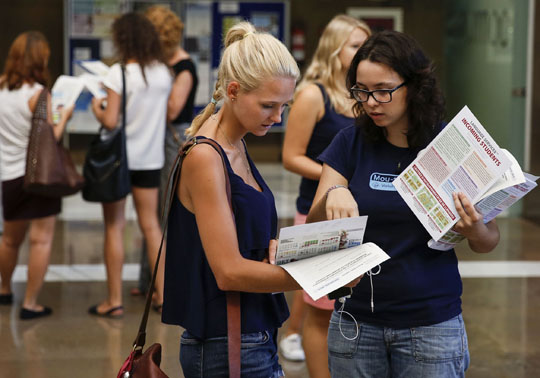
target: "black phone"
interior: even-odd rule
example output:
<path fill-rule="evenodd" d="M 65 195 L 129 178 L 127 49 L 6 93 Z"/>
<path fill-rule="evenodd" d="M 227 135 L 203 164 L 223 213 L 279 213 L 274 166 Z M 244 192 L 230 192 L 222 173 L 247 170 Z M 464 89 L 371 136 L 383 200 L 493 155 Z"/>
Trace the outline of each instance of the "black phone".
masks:
<path fill-rule="evenodd" d="M 329 299 L 333 300 L 352 295 L 352 288 L 348 287 L 342 287 L 340 288 L 335 290 L 331 292 L 327 295 Z"/>

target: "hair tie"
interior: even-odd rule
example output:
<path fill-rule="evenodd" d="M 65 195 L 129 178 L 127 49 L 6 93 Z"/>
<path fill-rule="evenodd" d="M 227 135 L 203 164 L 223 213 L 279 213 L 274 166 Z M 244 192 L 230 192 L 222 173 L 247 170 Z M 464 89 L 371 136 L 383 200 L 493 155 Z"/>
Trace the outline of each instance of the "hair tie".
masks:
<path fill-rule="evenodd" d="M 251 35 L 255 34 L 251 31 L 247 32 L 243 35 L 243 39 L 250 35 Z"/>
<path fill-rule="evenodd" d="M 211 102 L 213 105 L 217 105 L 218 101 L 214 98 L 212 96 Z"/>

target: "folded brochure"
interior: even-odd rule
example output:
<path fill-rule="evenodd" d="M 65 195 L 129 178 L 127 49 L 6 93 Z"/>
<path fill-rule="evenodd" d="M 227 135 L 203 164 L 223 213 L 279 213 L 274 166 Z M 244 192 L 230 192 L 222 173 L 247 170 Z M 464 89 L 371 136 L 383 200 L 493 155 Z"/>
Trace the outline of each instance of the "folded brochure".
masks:
<path fill-rule="evenodd" d="M 331 292 L 345 285 L 390 258 L 383 250 L 373 243 L 362 243 L 368 216 L 360 216 L 287 227 L 280 230 L 276 263 L 286 270 L 308 294 L 313 300 L 317 300 Z"/>

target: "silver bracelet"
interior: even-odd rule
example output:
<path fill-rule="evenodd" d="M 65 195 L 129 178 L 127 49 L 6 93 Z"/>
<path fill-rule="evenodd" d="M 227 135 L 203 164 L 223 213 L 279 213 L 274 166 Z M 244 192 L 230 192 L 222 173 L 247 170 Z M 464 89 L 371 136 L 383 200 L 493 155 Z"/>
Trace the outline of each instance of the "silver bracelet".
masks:
<path fill-rule="evenodd" d="M 333 190 L 339 188 L 344 188 L 349 189 L 346 186 L 342 185 L 334 185 L 329 188 L 328 189 L 325 194 L 325 198 L 327 198 L 329 193 Z"/>

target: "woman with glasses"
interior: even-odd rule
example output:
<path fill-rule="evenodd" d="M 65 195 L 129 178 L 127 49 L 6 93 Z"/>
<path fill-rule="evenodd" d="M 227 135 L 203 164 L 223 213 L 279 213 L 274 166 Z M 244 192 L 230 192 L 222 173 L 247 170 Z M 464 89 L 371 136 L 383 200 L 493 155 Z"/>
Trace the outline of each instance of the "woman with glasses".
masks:
<path fill-rule="evenodd" d="M 350 97 L 345 84 L 345 78 L 354 54 L 371 33 L 370 28 L 362 21 L 346 15 L 337 15 L 328 24 L 323 31 L 313 58 L 297 88 L 293 105 L 289 114 L 283 148 L 283 163 L 285 168 L 302 176 L 298 197 L 296 203 L 297 209 L 294 224 L 303 224 L 313 201 L 322 169 L 322 164 L 316 160 L 340 130 L 354 124 L 354 119 L 352 109 L 354 102 Z M 280 343 L 280 351 L 285 358 L 292 360 L 303 360 L 305 351 L 306 363 L 311 377 L 330 377 L 327 365 L 327 333 L 329 321 L 334 305 L 333 301 L 324 297 L 315 302 L 305 293 L 298 291 L 295 295 L 288 327 Z M 304 350 L 302 350 L 300 333 L 303 337 Z"/>
<path fill-rule="evenodd" d="M 383 31 L 369 38 L 353 58 L 347 78 L 350 94 L 355 100 L 356 125 L 342 130 L 319 158 L 323 163 L 322 175 L 308 221 L 369 215 L 364 242 L 374 242 L 389 254 L 392 258 L 370 272 L 353 290 L 352 296 L 343 303 L 337 303 L 330 322 L 328 341 L 330 372 L 337 377 L 463 377 L 469 364 L 467 337 L 461 313 L 462 284 L 454 251 L 439 252 L 426 247 L 430 236 L 391 184 L 396 177 L 441 130 L 444 110 L 444 101 L 433 71 L 433 64 L 413 38 L 399 32 Z M 454 228 L 466 236 L 473 251 L 483 253 L 491 251 L 499 241 L 499 230 L 493 221 L 485 225 L 467 197 L 460 193 L 454 195 L 455 206 L 461 218 Z"/>

